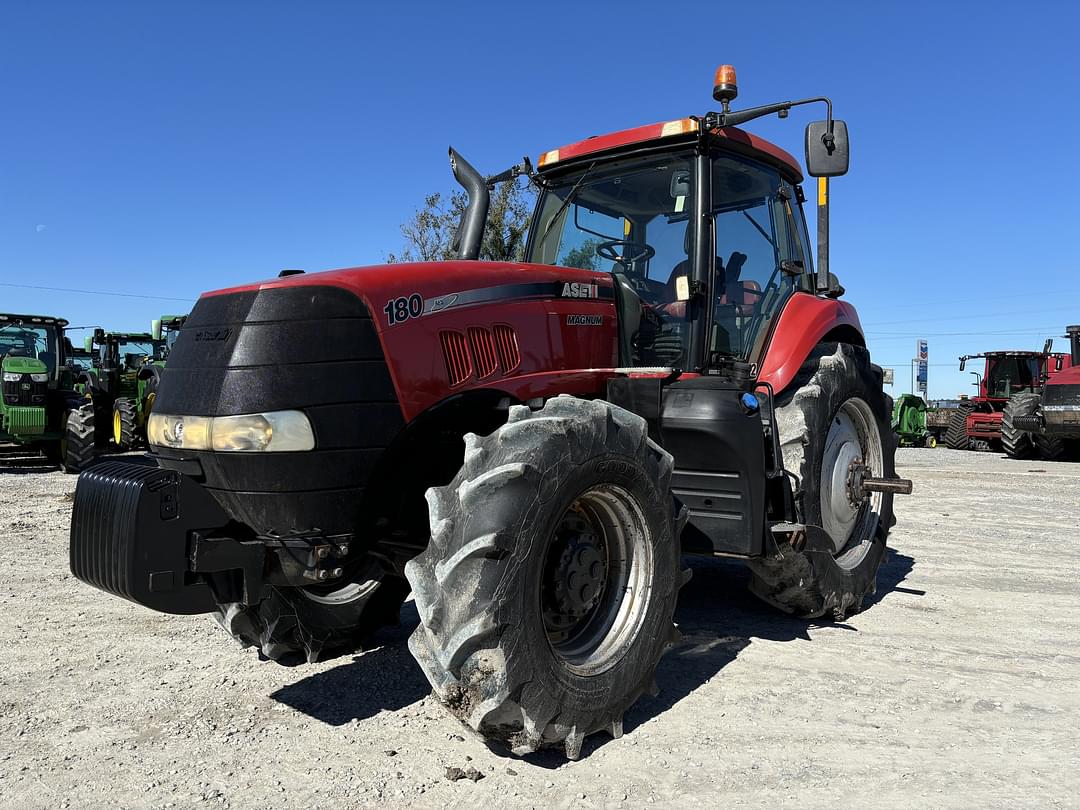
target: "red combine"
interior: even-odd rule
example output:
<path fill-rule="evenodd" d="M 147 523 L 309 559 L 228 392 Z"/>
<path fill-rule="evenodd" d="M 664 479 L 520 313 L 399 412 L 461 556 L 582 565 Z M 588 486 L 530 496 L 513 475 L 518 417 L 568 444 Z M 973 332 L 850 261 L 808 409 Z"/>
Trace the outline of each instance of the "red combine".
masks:
<path fill-rule="evenodd" d="M 1068 362 L 1068 354 L 1050 353 L 1051 341 L 1048 341 L 1042 352 L 1024 351 L 999 351 L 961 356 L 959 370 L 964 371 L 968 360 L 983 358 L 985 362 L 983 373 L 971 372 L 977 376 L 978 395 L 962 401 L 960 407 L 950 415 L 944 439 L 947 448 L 961 450 L 990 450 L 1002 447 L 1002 423 L 1005 406 L 1013 396 L 1022 393 L 1037 395 L 1046 380 L 1056 372 L 1063 362 Z"/>
<path fill-rule="evenodd" d="M 78 480 L 69 553 L 75 576 L 102 589 L 165 613 L 211 613 L 240 642 L 283 664 L 355 651 L 376 627 L 395 620 L 410 589 L 421 621 L 408 643 L 438 697 L 470 728 L 520 754 L 555 745 L 576 759 L 585 736 L 601 730 L 620 736 L 623 713 L 653 684 L 659 657 L 677 637 L 673 619 L 686 553 L 746 560 L 755 594 L 790 614 L 843 618 L 872 594 L 893 517 L 893 496 L 912 487 L 894 474 L 890 408 L 855 310 L 828 266 L 828 178 L 848 171 L 848 132 L 824 97 L 733 111 L 735 72 L 725 65 L 713 87 L 722 110 L 583 140 L 486 179 L 451 149 L 451 166 L 470 196 L 458 235 L 459 260 L 297 274 L 202 295 L 171 352 L 147 430 L 156 468 L 115 462 L 95 466 Z M 524 262 L 477 262 L 493 184 L 526 173 L 540 190 Z M 814 269 L 802 209 L 802 170 L 789 153 L 735 126 L 810 103 L 827 105 L 827 118 L 806 128 L 806 164 L 817 181 L 818 261 Z"/>
<path fill-rule="evenodd" d="M 1053 354 L 1053 362 L 1047 366 L 1047 378 L 1040 392 L 1020 392 L 1013 395 L 1004 407 L 1002 421 L 1002 440 L 1005 451 L 1011 458 L 1026 458 L 1036 453 L 1046 460 L 1059 460 L 1080 455 L 1080 324 L 1067 327 L 1065 336 L 1070 342 L 1070 355 Z"/>

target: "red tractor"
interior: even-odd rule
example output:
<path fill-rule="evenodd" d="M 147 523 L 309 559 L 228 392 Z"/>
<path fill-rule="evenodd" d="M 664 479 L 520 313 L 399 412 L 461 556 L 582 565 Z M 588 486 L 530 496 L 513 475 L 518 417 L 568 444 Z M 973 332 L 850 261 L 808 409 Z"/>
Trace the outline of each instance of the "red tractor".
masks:
<path fill-rule="evenodd" d="M 203 294 L 169 355 L 147 432 L 157 467 L 107 462 L 80 476 L 69 541 L 72 572 L 87 583 L 162 612 L 211 613 L 237 641 L 278 662 L 312 661 L 357 649 L 376 627 L 395 620 L 410 589 L 421 621 L 408 644 L 440 700 L 470 728 L 520 754 L 555 745 L 576 759 L 585 736 L 601 730 L 620 736 L 623 713 L 653 684 L 659 658 L 677 637 L 673 619 L 686 553 L 746 560 L 754 593 L 789 614 L 843 618 L 872 593 L 893 518 L 893 495 L 912 486 L 894 475 L 894 441 L 881 370 L 871 362 L 857 314 L 828 268 L 828 177 L 847 172 L 848 132 L 824 97 L 733 111 L 735 72 L 725 65 L 714 84 L 721 111 L 589 138 L 485 179 L 451 149 L 451 168 L 470 196 L 458 235 L 459 260 L 298 274 Z M 478 262 L 491 186 L 524 173 L 540 188 L 524 262 Z M 819 264 L 811 265 L 799 164 L 790 154 L 735 125 L 810 102 L 827 104 L 828 117 L 807 127 L 806 161 L 817 182 Z"/>
<path fill-rule="evenodd" d="M 1002 421 L 1002 440 L 1005 451 L 1011 458 L 1025 458 L 1037 453 L 1046 460 L 1061 460 L 1069 456 L 1076 458 L 1080 449 L 1080 324 L 1067 327 L 1065 336 L 1070 342 L 1070 355 L 1053 354 L 1053 361 L 1047 364 L 1047 379 L 1039 392 L 1020 392 L 1013 395 L 1004 407 Z"/>
<path fill-rule="evenodd" d="M 960 357 L 960 371 L 964 370 L 968 360 L 982 358 L 986 360 L 983 373 L 971 372 L 977 376 L 978 395 L 962 401 L 960 407 L 950 415 L 944 439 L 947 447 L 958 450 L 992 450 L 1002 446 L 1002 430 L 1004 409 L 1012 396 L 1022 393 L 1037 395 L 1048 376 L 1054 373 L 1053 369 L 1069 359 L 1067 355 L 1050 353 L 1051 341 L 1048 341 L 1042 352 L 1024 351 L 998 351 Z"/>

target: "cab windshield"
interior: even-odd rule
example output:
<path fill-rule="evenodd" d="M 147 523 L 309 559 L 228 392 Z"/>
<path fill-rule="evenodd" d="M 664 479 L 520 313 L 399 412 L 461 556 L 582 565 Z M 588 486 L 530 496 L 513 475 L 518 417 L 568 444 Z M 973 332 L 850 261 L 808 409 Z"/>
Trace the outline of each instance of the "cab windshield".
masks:
<path fill-rule="evenodd" d="M 693 191 L 692 152 L 685 152 L 649 159 L 638 158 L 590 167 L 552 182 L 544 191 L 527 260 L 536 263 L 608 272 L 616 276 L 616 292 L 620 300 L 620 317 L 630 325 L 623 329 L 623 354 L 633 366 L 684 366 L 689 329 L 676 287 L 679 277 L 689 277 L 689 252 L 693 240 L 690 230 Z"/>
<path fill-rule="evenodd" d="M 54 375 L 57 367 L 57 333 L 55 328 L 48 326 L 35 326 L 17 323 L 0 326 L 0 357 L 8 355 L 35 358 L 45 363 L 51 376 Z"/>

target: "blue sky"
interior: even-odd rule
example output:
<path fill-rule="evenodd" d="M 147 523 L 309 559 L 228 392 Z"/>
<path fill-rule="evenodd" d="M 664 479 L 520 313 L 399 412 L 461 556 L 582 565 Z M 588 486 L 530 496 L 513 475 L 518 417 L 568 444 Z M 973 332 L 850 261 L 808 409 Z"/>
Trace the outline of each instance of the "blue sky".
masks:
<path fill-rule="evenodd" d="M 852 172 L 832 184 L 832 265 L 862 315 L 876 362 L 897 368 L 896 392 L 906 390 L 916 336 L 930 340 L 931 397 L 954 396 L 975 379 L 956 370 L 957 355 L 992 348 L 1035 348 L 1080 318 L 1076 240 L 1080 204 L 1071 174 L 1079 113 L 1074 97 L 1080 74 L 1076 35 L 1080 14 L 1072 4 L 918 3 L 792 3 L 685 6 L 651 3 L 444 4 L 276 3 L 36 3 L 6 1 L 0 10 L 0 283 L 106 291 L 113 295 L 85 295 L 0 286 L 0 310 L 60 313 L 74 323 L 141 329 L 162 312 L 182 311 L 203 290 L 275 275 L 280 268 L 324 269 L 377 262 L 402 245 L 398 228 L 429 191 L 452 188 L 445 148 L 451 143 L 486 173 L 585 136 L 711 110 L 711 78 L 717 63 L 734 62 L 739 72 L 740 106 L 819 94 L 830 94 L 852 137 Z M 786 121 L 762 119 L 749 128 L 800 155 L 803 124 L 817 113 L 797 112 Z"/>

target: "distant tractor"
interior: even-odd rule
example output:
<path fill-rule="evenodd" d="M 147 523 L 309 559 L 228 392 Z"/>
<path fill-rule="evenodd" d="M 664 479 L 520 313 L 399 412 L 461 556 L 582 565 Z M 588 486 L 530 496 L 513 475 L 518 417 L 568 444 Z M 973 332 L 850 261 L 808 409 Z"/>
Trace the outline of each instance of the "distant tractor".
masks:
<path fill-rule="evenodd" d="M 79 379 L 84 395 L 93 404 L 94 426 L 111 425 L 111 432 L 91 429 L 97 450 L 104 450 L 111 445 L 117 450 L 128 450 L 145 437 L 146 420 L 156 392 L 167 349 L 160 327 L 155 325 L 156 334 L 148 333 L 112 332 L 99 328 L 86 341 L 86 349 L 92 353 L 93 367 L 81 373 Z"/>
<path fill-rule="evenodd" d="M 895 400 L 893 411 L 892 422 L 893 431 L 897 436 L 899 446 L 918 447 L 937 447 L 936 437 L 927 430 L 927 404 L 921 397 L 915 394 L 903 394 Z"/>
<path fill-rule="evenodd" d="M 21 445 L 44 452 L 48 458 L 63 465 L 68 471 L 79 472 L 93 459 L 82 443 L 83 421 L 78 415 L 79 397 L 72 389 L 71 346 L 63 332 L 68 322 L 61 318 L 37 315 L 0 314 L 0 364 L 2 368 L 2 396 L 0 400 L 0 443 Z"/>
<path fill-rule="evenodd" d="M 1068 456 L 1076 458 L 1080 449 L 1080 325 L 1072 325 L 1066 328 L 1066 336 L 1070 342 L 1070 355 L 1053 355 L 1053 364 L 1049 365 L 1047 378 L 1040 392 L 1020 392 L 1013 395 L 1004 407 L 1002 422 L 1002 441 L 1005 452 L 1010 458 L 1024 458 L 1037 454 L 1047 460 L 1061 460 Z"/>
<path fill-rule="evenodd" d="M 965 369 L 967 361 L 980 358 L 986 359 L 981 376 L 976 372 L 979 395 L 962 401 L 956 411 L 951 414 L 945 436 L 945 445 L 952 449 L 963 450 L 991 450 L 1001 447 L 1003 411 L 1010 398 L 1019 393 L 1037 394 L 1059 358 L 1068 358 L 1063 354 L 1051 354 L 1049 340 L 1042 352 L 1026 351 L 995 351 L 960 357 L 960 371 Z"/>

